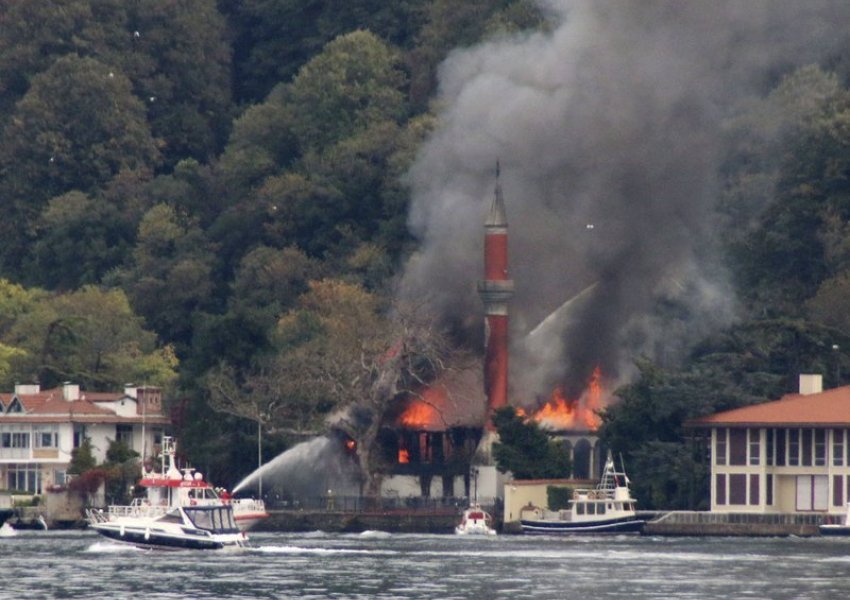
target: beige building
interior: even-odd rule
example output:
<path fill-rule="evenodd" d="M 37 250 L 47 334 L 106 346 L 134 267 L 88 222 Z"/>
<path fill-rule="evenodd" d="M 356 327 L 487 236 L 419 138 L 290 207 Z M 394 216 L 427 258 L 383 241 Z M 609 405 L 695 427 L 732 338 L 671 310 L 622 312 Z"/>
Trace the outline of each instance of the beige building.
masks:
<path fill-rule="evenodd" d="M 850 386 L 823 391 L 821 375 L 800 375 L 800 393 L 786 395 L 775 401 L 714 414 L 691 422 L 692 427 L 709 429 L 711 444 L 711 510 L 717 512 L 788 513 L 821 513 L 844 514 L 850 498 Z"/>
<path fill-rule="evenodd" d="M 162 412 L 161 392 L 158 388 L 126 386 L 123 391 L 102 393 L 81 391 L 78 385 L 67 383 L 60 388 L 41 390 L 38 385 L 17 385 L 13 393 L 0 394 L 0 491 L 8 490 L 40 495 L 54 486 L 64 486 L 72 452 L 88 437 L 97 463 L 104 461 L 111 440 L 121 440 L 141 455 L 151 456 L 161 440 L 163 429 L 170 421 Z"/>

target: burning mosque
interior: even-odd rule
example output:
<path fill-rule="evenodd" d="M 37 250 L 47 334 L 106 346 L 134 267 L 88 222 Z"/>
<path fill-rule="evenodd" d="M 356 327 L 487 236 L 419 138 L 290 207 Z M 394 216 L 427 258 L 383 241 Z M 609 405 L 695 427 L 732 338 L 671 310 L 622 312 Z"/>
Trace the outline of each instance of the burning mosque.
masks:
<path fill-rule="evenodd" d="M 406 179 L 412 193 L 408 222 L 419 248 L 404 267 L 399 293 L 426 302 L 469 348 L 483 348 L 483 366 L 433 383 L 420 397 L 405 399 L 385 427 L 385 445 L 394 470 L 385 482 L 386 495 L 460 495 L 469 489 L 468 469 L 493 435 L 487 428 L 490 411 L 508 402 L 571 443 L 577 477 L 595 472 L 597 411 L 610 401 L 612 391 L 635 376 L 634 357 L 647 356 L 662 367 L 673 366 L 697 341 L 735 321 L 738 309 L 731 280 L 718 247 L 718 199 L 723 197 L 723 172 L 730 155 L 729 121 L 754 100 L 761 98 L 796 65 L 815 63 L 846 45 L 848 4 L 839 0 L 781 4 L 727 0 L 709 3 L 654 0 L 638 3 L 592 0 L 547 0 L 538 4 L 545 9 L 550 26 L 540 31 L 498 36 L 478 45 L 452 51 L 439 68 L 439 123 L 419 150 Z M 739 224 L 742 228 L 772 200 L 770 192 L 754 191 Z M 493 195 L 493 165 L 501 155 L 505 174 Z M 508 215 L 511 221 L 511 265 L 508 273 Z"/>
<path fill-rule="evenodd" d="M 508 224 L 498 165 L 496 183 L 492 201 L 484 223 L 484 278 L 476 284 L 483 305 L 484 321 L 483 363 L 475 368 L 449 372 L 417 396 L 406 399 L 384 429 L 382 438 L 387 460 L 395 464 L 385 481 L 384 494 L 435 496 L 478 495 L 483 498 L 498 497 L 500 479 L 490 457 L 491 446 L 496 437 L 491 418 L 494 411 L 510 404 L 522 415 L 537 422 L 554 437 L 565 440 L 573 465 L 573 477 L 587 479 L 598 475 L 601 467 L 601 451 L 596 431 L 600 423 L 598 412 L 605 402 L 601 369 L 597 366 L 589 376 L 586 389 L 577 397 L 569 397 L 562 386 L 555 386 L 549 395 L 539 398 L 526 398 L 511 390 L 509 375 L 509 303 L 514 294 L 514 282 L 509 276 L 508 245 Z M 526 336 L 521 345 L 524 352 L 532 355 L 550 327 L 563 327 L 571 312 L 582 303 L 580 298 L 565 304 Z M 470 468 L 479 480 L 470 481 Z M 439 479 L 439 489 L 431 485 Z"/>

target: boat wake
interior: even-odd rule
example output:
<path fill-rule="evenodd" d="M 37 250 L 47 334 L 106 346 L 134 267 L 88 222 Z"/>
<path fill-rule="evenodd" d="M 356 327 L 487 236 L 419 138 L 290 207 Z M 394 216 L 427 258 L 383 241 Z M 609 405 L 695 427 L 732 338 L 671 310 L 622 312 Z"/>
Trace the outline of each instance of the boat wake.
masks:
<path fill-rule="evenodd" d="M 4 522 L 0 528 L 0 537 L 15 537 L 18 533 L 8 522 Z"/>
<path fill-rule="evenodd" d="M 338 548 L 328 548 L 310 547 L 286 545 L 269 545 L 267 546 L 259 546 L 250 548 L 250 550 L 261 553 L 278 554 L 293 554 L 316 555 L 376 555 L 387 554 L 387 551 Z"/>
<path fill-rule="evenodd" d="M 143 549 L 129 544 L 124 544 L 105 542 L 96 542 L 86 548 L 85 552 L 90 553 L 100 553 L 105 554 L 120 553 L 144 551 Z"/>
<path fill-rule="evenodd" d="M 386 539 L 391 537 L 391 534 L 389 532 L 377 530 L 366 530 L 361 532 L 358 537 L 365 539 Z"/>

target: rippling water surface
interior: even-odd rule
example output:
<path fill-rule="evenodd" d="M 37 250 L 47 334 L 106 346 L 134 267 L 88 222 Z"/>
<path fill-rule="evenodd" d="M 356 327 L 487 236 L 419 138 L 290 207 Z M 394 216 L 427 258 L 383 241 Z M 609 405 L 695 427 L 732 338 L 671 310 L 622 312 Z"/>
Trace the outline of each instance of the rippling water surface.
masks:
<path fill-rule="evenodd" d="M 806 538 L 726 538 L 578 537 L 562 538 L 507 536 L 479 538 L 438 535 L 405 535 L 368 532 L 361 534 L 251 534 L 251 548 L 238 551 L 144 551 L 102 540 L 93 532 L 20 532 L 12 537 L 0 537 L 0 597 L 20 599 L 51 598 L 341 598 L 554 598 L 842 598 L 850 594 L 850 539 Z"/>

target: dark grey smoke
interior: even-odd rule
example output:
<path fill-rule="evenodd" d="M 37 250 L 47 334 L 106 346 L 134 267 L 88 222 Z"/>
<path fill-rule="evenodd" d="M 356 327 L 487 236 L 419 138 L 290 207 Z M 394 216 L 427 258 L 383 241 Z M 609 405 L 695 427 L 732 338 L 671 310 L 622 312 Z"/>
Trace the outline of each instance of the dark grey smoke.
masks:
<path fill-rule="evenodd" d="M 483 220 L 493 194 L 495 162 L 499 159 L 510 230 L 511 273 L 518 290 L 511 306 L 513 398 L 548 392 L 554 383 L 565 383 L 570 391 L 583 387 L 596 363 L 615 382 L 627 378 L 633 357 L 642 353 L 662 361 L 680 355 L 690 342 L 734 319 L 736 305 L 713 246 L 719 166 L 724 156 L 722 121 L 747 98 L 764 93 L 793 67 L 822 60 L 847 44 L 850 2 L 843 1 L 553 0 L 545 4 L 555 23 L 553 31 L 490 42 L 451 54 L 440 70 L 440 127 L 423 149 L 409 175 L 414 194 L 409 224 L 422 241 L 421 252 L 410 261 L 404 280 L 404 292 L 431 298 L 445 317 L 477 333 L 483 315 L 473 282 L 482 276 Z M 596 282 L 596 287 L 570 309 L 573 313 L 530 352 L 524 337 L 561 304 Z M 658 307 L 677 313 L 673 320 Z"/>

